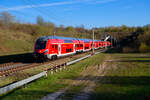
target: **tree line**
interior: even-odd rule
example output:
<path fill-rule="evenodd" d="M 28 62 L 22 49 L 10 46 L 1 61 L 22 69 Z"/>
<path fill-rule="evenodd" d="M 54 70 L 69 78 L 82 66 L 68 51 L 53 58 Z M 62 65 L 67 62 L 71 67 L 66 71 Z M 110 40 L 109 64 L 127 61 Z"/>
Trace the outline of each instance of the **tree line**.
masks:
<path fill-rule="evenodd" d="M 121 45 L 122 51 L 123 52 L 149 52 L 150 50 L 150 24 L 143 26 L 131 27 L 125 26 L 127 25 L 117 26 L 101 27 L 97 27 L 92 29 L 87 29 L 82 25 L 77 27 L 69 26 L 66 27 L 63 25 L 56 26 L 54 23 L 46 21 L 40 16 L 37 16 L 36 23 L 37 24 L 27 23 L 23 23 L 16 21 L 16 17 L 7 12 L 1 12 L 0 15 L 0 29 L 23 32 L 31 35 L 36 39 L 41 36 L 46 35 L 54 35 L 70 37 L 83 38 L 92 38 L 92 30 L 94 29 L 95 31 L 95 38 L 98 39 L 102 39 L 103 35 L 107 34 L 111 35 L 114 39 L 118 45 L 116 46 Z"/>

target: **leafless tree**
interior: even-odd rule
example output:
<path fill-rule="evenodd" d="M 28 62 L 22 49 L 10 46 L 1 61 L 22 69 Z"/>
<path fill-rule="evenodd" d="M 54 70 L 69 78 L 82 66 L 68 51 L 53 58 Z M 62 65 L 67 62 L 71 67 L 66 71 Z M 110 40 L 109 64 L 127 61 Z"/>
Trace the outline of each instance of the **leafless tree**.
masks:
<path fill-rule="evenodd" d="M 0 13 L 0 22 L 7 26 L 8 26 L 12 23 L 15 22 L 14 18 L 15 17 L 11 15 L 11 14 L 7 12 L 4 12 Z"/>

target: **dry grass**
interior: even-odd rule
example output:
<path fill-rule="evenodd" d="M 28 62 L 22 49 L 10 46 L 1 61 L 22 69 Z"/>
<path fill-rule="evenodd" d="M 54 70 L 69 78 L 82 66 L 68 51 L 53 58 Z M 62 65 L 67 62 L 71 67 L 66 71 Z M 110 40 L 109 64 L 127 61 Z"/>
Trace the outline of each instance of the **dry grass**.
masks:
<path fill-rule="evenodd" d="M 0 43 L 3 45 L 0 45 L 0 55 L 3 55 L 17 53 L 21 53 L 28 52 L 33 50 L 34 43 L 33 38 L 32 36 L 21 32 L 15 32 L 7 30 L 4 30 L 0 29 Z"/>

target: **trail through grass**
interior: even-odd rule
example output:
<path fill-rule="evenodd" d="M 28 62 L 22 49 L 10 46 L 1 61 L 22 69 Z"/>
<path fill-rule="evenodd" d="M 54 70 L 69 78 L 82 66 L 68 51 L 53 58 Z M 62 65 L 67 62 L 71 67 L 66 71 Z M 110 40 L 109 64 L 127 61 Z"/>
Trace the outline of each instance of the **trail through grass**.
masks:
<path fill-rule="evenodd" d="M 27 86 L 26 88 L 22 88 L 15 91 L 7 95 L 1 96 L 0 99 L 3 100 L 39 100 L 44 96 L 48 94 L 53 93 L 63 88 L 67 87 L 70 83 L 71 81 L 69 82 L 65 80 L 68 80 L 77 78 L 85 67 L 89 66 L 93 66 L 97 65 L 100 61 L 100 58 L 103 59 L 105 58 L 103 54 L 99 54 L 84 60 L 73 65 L 69 66 L 68 66 L 67 70 L 63 70 L 62 72 L 55 73 L 54 75 L 50 75 L 50 73 L 49 72 L 48 77 L 42 78 L 41 79 L 34 82 L 28 85 Z"/>
<path fill-rule="evenodd" d="M 64 71 L 56 73 L 53 75 L 48 74 L 48 77 L 42 78 L 28 85 L 27 86 L 26 88 L 22 88 L 15 91 L 8 95 L 4 96 L 3 95 L 0 99 L 5 100 L 39 100 L 45 96 L 49 94 L 54 93 L 60 90 L 66 89 L 64 93 L 64 94 L 59 97 L 62 100 L 69 100 L 73 99 L 79 95 L 81 94 L 79 93 L 85 92 L 86 88 L 91 86 L 92 91 L 90 91 L 91 93 L 91 98 L 88 99 L 91 100 L 145 100 L 150 99 L 150 66 L 150 54 L 99 54 L 94 56 L 75 64 L 70 66 L 68 66 L 67 70 L 62 70 Z M 91 84 L 96 84 L 92 86 L 91 85 Z"/>

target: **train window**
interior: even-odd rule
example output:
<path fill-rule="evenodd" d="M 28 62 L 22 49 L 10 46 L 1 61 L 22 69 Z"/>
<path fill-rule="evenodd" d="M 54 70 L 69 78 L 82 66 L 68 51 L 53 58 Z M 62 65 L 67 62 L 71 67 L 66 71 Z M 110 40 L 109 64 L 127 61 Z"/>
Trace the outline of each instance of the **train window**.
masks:
<path fill-rule="evenodd" d="M 56 51 L 58 46 L 56 45 L 55 45 L 55 46 Z"/>
<path fill-rule="evenodd" d="M 89 47 L 85 47 L 85 49 L 89 49 Z"/>
<path fill-rule="evenodd" d="M 68 49 L 66 49 L 66 54 L 68 51 Z"/>
<path fill-rule="evenodd" d="M 52 45 L 52 48 L 54 48 L 54 45 Z"/>
<path fill-rule="evenodd" d="M 79 44 L 76 44 L 76 47 L 79 47 Z"/>
<path fill-rule="evenodd" d="M 59 52 L 61 49 L 59 45 L 59 47 Z"/>
<path fill-rule="evenodd" d="M 83 44 L 80 44 L 80 47 L 83 47 Z"/>
<path fill-rule="evenodd" d="M 37 39 L 35 48 L 38 49 L 45 49 L 46 47 L 47 41 L 42 41 L 38 40 Z"/>
<path fill-rule="evenodd" d="M 66 49 L 66 54 L 68 52 L 72 52 L 72 51 L 71 47 L 70 49 Z"/>

